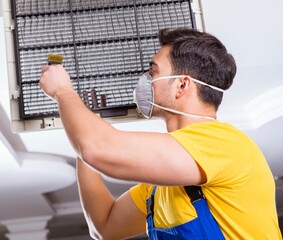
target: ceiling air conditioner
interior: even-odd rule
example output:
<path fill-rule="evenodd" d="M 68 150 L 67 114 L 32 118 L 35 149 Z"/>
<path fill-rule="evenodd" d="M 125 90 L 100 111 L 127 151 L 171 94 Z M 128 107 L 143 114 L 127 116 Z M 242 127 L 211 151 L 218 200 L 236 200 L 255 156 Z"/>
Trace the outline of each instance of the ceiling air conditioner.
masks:
<path fill-rule="evenodd" d="M 199 1 L 168 0 L 49 0 L 2 0 L 7 54 L 8 75 L 10 88 L 12 129 L 16 132 L 33 131 L 48 129 L 61 128 L 62 126 L 58 112 L 57 104 L 47 97 L 39 87 L 39 81 L 41 73 L 41 66 L 47 63 L 47 58 L 50 53 L 64 55 L 63 65 L 69 73 L 74 87 L 88 108 L 111 123 L 130 121 L 139 119 L 133 101 L 133 90 L 137 83 L 139 76 L 149 68 L 149 61 L 159 48 L 158 35 L 158 30 L 162 28 L 171 28 L 183 26 L 202 29 L 201 13 Z"/>

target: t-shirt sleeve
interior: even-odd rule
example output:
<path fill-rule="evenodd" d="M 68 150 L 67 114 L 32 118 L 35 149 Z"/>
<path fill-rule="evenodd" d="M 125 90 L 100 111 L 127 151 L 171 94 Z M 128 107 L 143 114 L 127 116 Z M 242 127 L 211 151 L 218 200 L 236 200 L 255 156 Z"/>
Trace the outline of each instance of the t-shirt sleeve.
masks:
<path fill-rule="evenodd" d="M 199 150 L 200 149 L 195 148 L 193 142 L 180 131 L 175 131 L 168 134 L 173 137 L 181 146 L 185 148 L 192 157 L 202 169 L 205 173 L 206 174 L 207 182 L 210 182 L 213 177 L 214 177 L 215 173 L 214 168 L 212 168 L 212 166 L 207 163 Z"/>
<path fill-rule="evenodd" d="M 205 173 L 207 180 L 204 186 L 223 186 L 223 184 L 238 184 L 248 177 L 253 164 L 251 159 L 253 159 L 250 143 L 250 139 L 246 137 L 243 133 L 234 128 L 221 125 L 218 123 L 210 123 L 210 125 L 193 125 L 190 127 L 174 131 L 169 133 L 191 156 L 195 160 Z"/>
<path fill-rule="evenodd" d="M 130 194 L 132 199 L 136 205 L 145 215 L 147 214 L 146 209 L 146 203 L 148 192 L 148 188 L 146 184 L 143 184 L 141 183 L 134 186 L 135 187 L 130 188 Z"/>

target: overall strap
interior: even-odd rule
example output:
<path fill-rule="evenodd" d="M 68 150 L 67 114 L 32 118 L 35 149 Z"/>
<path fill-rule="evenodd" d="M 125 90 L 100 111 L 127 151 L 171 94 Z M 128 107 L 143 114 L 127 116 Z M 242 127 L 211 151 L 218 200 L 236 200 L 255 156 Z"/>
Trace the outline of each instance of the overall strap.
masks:
<path fill-rule="evenodd" d="M 157 187 L 155 185 L 154 188 L 152 191 L 151 196 L 147 201 L 147 216 L 151 215 L 153 219 L 154 210 L 153 212 L 154 206 L 154 197 L 156 190 Z"/>
<path fill-rule="evenodd" d="M 201 199 L 205 199 L 205 197 L 200 186 L 186 186 L 184 187 L 187 194 L 189 196 L 192 203 L 196 201 Z"/>
<path fill-rule="evenodd" d="M 205 237 L 200 239 L 204 239 L 223 240 L 225 240 L 225 238 L 219 225 L 213 216 L 210 210 L 205 197 L 200 186 L 185 186 L 184 188 L 187 194 L 190 198 L 191 202 L 195 209 L 198 216 L 197 218 L 199 222 L 199 226 L 201 227 L 201 234 Z M 194 239 L 198 239 L 200 238 L 196 238 Z"/>
<path fill-rule="evenodd" d="M 154 211 L 154 197 L 156 190 L 156 185 L 152 191 L 151 196 L 147 199 L 146 203 L 147 211 L 147 215 L 146 219 L 147 221 L 148 235 L 150 240 L 156 240 L 158 239 L 154 230 L 154 223 L 153 219 Z"/>

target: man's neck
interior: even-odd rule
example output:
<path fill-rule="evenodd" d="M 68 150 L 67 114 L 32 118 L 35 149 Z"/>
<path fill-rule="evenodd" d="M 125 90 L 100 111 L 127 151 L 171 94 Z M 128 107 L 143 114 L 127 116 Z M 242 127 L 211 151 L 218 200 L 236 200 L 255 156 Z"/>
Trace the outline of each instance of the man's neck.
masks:
<path fill-rule="evenodd" d="M 212 119 L 202 118 L 186 117 L 188 116 L 178 115 L 174 114 L 173 116 L 172 113 L 169 117 L 168 115 L 165 120 L 167 128 L 167 131 L 170 132 L 180 129 L 192 124 L 204 122 L 209 122 L 214 120 Z M 209 115 L 202 115 L 205 116 L 209 116 L 215 118 L 216 118 L 216 114 L 211 114 Z"/>

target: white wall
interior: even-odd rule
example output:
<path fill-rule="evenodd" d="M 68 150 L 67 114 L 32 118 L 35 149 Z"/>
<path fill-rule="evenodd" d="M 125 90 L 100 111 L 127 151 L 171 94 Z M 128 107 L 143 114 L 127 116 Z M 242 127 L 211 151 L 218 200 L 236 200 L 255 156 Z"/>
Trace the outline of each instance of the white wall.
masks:
<path fill-rule="evenodd" d="M 235 56 L 239 66 L 244 67 L 262 65 L 283 64 L 283 44 L 283 29 L 282 31 L 283 16 L 282 12 L 283 8 L 283 0 L 271 0 L 267 1 L 261 0 L 239 0 L 235 1 L 231 0 L 202 0 L 206 30 L 218 36 L 228 47 Z"/>
<path fill-rule="evenodd" d="M 220 108 L 218 116 L 222 120 L 229 121 L 244 130 L 252 128 L 252 123 L 246 125 L 244 122 L 252 121 L 250 113 L 244 107 L 253 99 L 270 90 L 282 87 L 283 79 L 282 75 L 283 63 L 283 31 L 282 27 L 283 19 L 283 0 L 272 0 L 268 1 L 258 0 L 248 0 L 250 1 L 240 0 L 235 1 L 229 0 L 202 0 L 202 5 L 206 31 L 215 35 L 222 41 L 235 58 L 238 68 L 237 74 L 232 87 L 224 95 L 224 100 Z M 264 102 L 271 101 L 267 97 Z M 256 107 L 260 111 L 261 105 Z M 265 117 L 264 110 L 261 116 Z M 266 116 L 267 119 L 274 116 Z"/>

